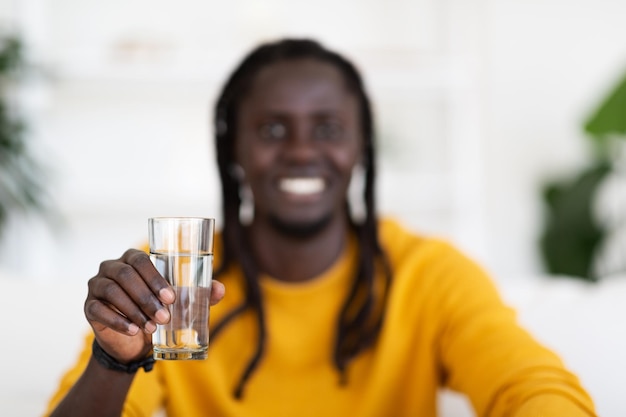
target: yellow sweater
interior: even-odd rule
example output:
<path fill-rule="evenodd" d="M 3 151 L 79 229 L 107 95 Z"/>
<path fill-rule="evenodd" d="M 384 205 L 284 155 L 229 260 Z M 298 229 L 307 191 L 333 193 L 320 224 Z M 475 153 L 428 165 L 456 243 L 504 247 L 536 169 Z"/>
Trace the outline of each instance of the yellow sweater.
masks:
<path fill-rule="evenodd" d="M 593 404 L 574 375 L 566 371 L 557 356 L 537 343 L 516 324 L 514 312 L 503 304 L 491 282 L 479 267 L 445 242 L 417 236 L 406 231 L 394 222 L 387 220 L 380 224 L 382 244 L 392 265 L 393 281 L 384 325 L 376 345 L 348 364 L 348 384 L 339 386 L 338 374 L 331 361 L 338 312 L 346 295 L 355 262 L 355 246 L 351 246 L 329 271 L 308 282 L 295 284 L 280 282 L 269 277 L 261 277 L 268 332 L 265 355 L 246 385 L 243 400 L 234 400 L 232 393 L 256 345 L 257 328 L 252 313 L 247 313 L 234 320 L 211 343 L 207 361 L 173 362 L 159 361 L 152 372 L 137 374 L 127 398 L 124 416 L 149 416 L 163 406 L 169 416 L 272 417 L 341 416 L 362 417 L 403 416 L 436 417 L 436 392 L 442 385 L 467 394 L 479 416 L 546 416 L 563 417 L 594 416 Z M 211 321 L 215 322 L 242 301 L 243 291 L 239 271 L 222 278 L 228 293 L 222 302 L 211 309 Z M 87 336 L 84 352 L 75 367 L 66 374 L 50 406 L 58 402 L 80 375 L 89 360 L 91 336 Z"/>

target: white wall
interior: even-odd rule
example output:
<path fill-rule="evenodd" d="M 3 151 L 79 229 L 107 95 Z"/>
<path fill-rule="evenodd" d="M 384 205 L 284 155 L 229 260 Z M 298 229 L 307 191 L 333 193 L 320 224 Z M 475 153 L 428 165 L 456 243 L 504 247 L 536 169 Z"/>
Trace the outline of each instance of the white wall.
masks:
<path fill-rule="evenodd" d="M 491 262 L 502 274 L 507 275 L 540 268 L 535 244 L 541 221 L 542 207 L 538 195 L 539 186 L 548 179 L 568 173 L 588 162 L 588 143 L 581 127 L 595 106 L 626 71 L 626 26 L 623 18 L 626 14 L 626 2 L 615 0 L 580 0 L 516 1 L 494 0 L 491 9 L 487 82 L 486 95 L 488 102 L 486 130 L 486 216 L 489 220 L 489 232 L 491 247 Z"/>
<path fill-rule="evenodd" d="M 32 120 L 32 137 L 40 156 L 53 170 L 48 186 L 67 222 L 51 231 L 34 219 L 15 221 L 1 247 L 0 266 L 37 280 L 65 279 L 84 280 L 95 274 L 99 261 L 116 256 L 144 238 L 148 215 L 219 215 L 209 115 L 217 89 L 236 61 L 257 41 L 286 34 L 314 36 L 354 58 L 361 66 L 376 104 L 381 134 L 380 206 L 418 229 L 447 236 L 483 262 L 498 278 L 540 271 L 536 242 L 541 220 L 540 184 L 548 177 L 579 166 L 585 159 L 585 140 L 579 127 L 593 105 L 626 67 L 625 2 L 613 0 L 421 0 L 317 2 L 240 0 L 227 2 L 188 0 L 174 3 L 167 1 L 6 0 L 1 10 L 21 27 L 30 45 L 32 58 L 46 68 L 50 76 L 27 85 L 22 98 Z"/>

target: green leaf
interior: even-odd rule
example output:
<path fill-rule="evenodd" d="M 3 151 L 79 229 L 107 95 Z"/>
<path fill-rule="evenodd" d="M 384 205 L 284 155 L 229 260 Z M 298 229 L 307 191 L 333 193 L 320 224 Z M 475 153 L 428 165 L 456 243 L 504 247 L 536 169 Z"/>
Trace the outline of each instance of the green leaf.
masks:
<path fill-rule="evenodd" d="M 615 86 L 604 100 L 600 104 L 586 123 L 584 127 L 585 131 L 597 140 L 601 141 L 610 136 L 622 136 L 626 137 L 626 73 L 621 81 Z"/>
<path fill-rule="evenodd" d="M 7 36 L 3 38 L 0 34 L 0 236 L 11 216 L 17 213 L 36 213 L 42 215 L 48 214 L 49 207 L 45 184 L 47 170 L 43 169 L 39 162 L 32 157 L 27 142 L 26 127 L 20 115 L 12 105 L 7 91 L 16 86 L 22 78 L 21 76 L 27 69 L 23 62 L 22 45 L 17 37 Z"/>
<path fill-rule="evenodd" d="M 594 256 L 597 248 L 604 238 L 605 232 L 595 219 L 593 213 L 593 201 L 599 185 L 610 171 L 610 164 L 605 161 L 600 161 L 582 172 L 571 180 L 548 184 L 544 189 L 543 195 L 546 206 L 545 226 L 540 241 L 541 252 L 548 271 L 553 274 L 567 275 L 595 281 L 592 269 Z"/>
<path fill-rule="evenodd" d="M 0 76 L 5 75 L 20 68 L 23 64 L 22 53 L 22 42 L 16 37 L 10 36 L 0 40 Z"/>

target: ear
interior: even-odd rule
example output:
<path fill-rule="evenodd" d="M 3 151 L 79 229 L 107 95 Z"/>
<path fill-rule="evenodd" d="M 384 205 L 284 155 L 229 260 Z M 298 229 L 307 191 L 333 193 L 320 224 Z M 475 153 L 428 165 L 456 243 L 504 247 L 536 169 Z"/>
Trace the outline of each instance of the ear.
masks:
<path fill-rule="evenodd" d="M 236 180 L 237 182 L 241 183 L 245 182 L 245 172 L 241 166 L 242 165 L 240 165 L 236 163 L 232 163 L 229 168 L 229 172 L 232 178 Z"/>
<path fill-rule="evenodd" d="M 225 136 L 228 131 L 228 126 L 226 120 L 227 120 L 225 106 L 223 105 L 219 105 L 217 111 L 217 116 L 215 122 L 215 131 L 218 137 L 221 138 Z"/>

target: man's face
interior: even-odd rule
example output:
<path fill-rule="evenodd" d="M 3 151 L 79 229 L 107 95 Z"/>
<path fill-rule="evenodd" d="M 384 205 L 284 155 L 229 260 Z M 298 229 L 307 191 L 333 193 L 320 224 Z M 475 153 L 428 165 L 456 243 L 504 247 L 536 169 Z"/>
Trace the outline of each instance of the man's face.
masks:
<path fill-rule="evenodd" d="M 255 221 L 277 223 L 282 229 L 306 230 L 333 219 L 337 216 L 346 216 L 344 204 L 352 170 L 362 154 L 363 139 L 360 124 L 358 100 L 347 88 L 340 72 L 330 64 L 310 59 L 282 61 L 265 67 L 256 76 L 250 90 L 241 103 L 237 120 L 236 161 L 245 171 L 245 180 L 250 186 L 255 200 Z"/>

